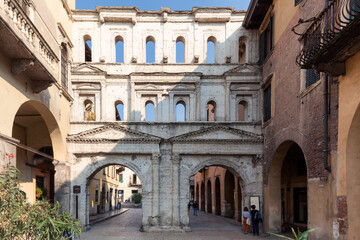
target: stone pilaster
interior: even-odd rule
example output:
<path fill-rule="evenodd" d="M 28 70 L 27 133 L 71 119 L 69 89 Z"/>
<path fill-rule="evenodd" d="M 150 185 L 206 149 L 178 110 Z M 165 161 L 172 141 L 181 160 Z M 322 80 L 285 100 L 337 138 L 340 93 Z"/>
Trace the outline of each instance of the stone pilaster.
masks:
<path fill-rule="evenodd" d="M 157 226 L 159 225 L 160 211 L 160 193 L 159 195 L 160 189 L 160 170 L 161 154 L 157 153 L 153 153 L 155 154 L 152 154 L 152 198 L 153 201 L 152 206 L 151 218 L 148 222 L 153 226 Z"/>
<path fill-rule="evenodd" d="M 162 228 L 171 228 L 172 222 L 172 196 L 173 198 L 172 191 L 172 164 L 171 147 L 170 143 L 165 143 L 160 145 L 161 158 L 160 167 L 160 216 L 161 214 L 160 224 Z"/>
<path fill-rule="evenodd" d="M 59 162 L 58 164 L 55 164 L 55 178 L 54 176 L 55 182 L 55 194 L 54 198 L 55 202 L 59 202 L 62 209 L 66 211 L 70 211 L 70 194 L 71 190 L 70 181 L 70 168 L 67 164 L 63 162 Z"/>
<path fill-rule="evenodd" d="M 179 226 L 180 224 L 180 163 L 181 159 L 180 155 L 173 155 L 172 158 L 172 181 L 173 191 L 172 196 L 173 194 L 172 216 L 173 220 L 172 221 L 172 225 L 175 226 Z"/>

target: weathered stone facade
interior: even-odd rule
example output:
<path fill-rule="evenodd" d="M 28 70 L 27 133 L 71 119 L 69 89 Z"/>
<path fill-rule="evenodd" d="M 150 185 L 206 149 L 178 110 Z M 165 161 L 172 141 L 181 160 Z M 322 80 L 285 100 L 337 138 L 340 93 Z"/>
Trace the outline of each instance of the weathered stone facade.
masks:
<path fill-rule="evenodd" d="M 261 74 L 257 65 L 257 34 L 241 27 L 245 12 L 235 11 L 231 8 L 195 8 L 191 11 L 177 12 L 164 9 L 158 12 L 141 12 L 134 8 L 98 8 L 94 11 L 74 11 L 74 22 L 73 27 L 75 50 L 72 71 L 72 89 L 74 96 L 74 103 L 72 107 L 71 132 L 67 139 L 69 148 L 71 178 L 69 187 L 79 185 L 83 188 L 80 194 L 70 193 L 70 210 L 75 216 L 76 196 L 79 202 L 79 219 L 84 226 L 89 223 L 89 207 L 88 191 L 89 177 L 103 167 L 114 164 L 118 164 L 128 167 L 138 175 L 142 183 L 143 197 L 143 212 L 142 227 L 144 231 L 190 231 L 187 208 L 189 200 L 189 178 L 205 167 L 213 165 L 226 166 L 236 172 L 243 181 L 244 190 L 242 194 L 244 203 L 248 204 L 250 195 L 262 196 L 262 162 L 254 163 L 253 158 L 262 158 L 262 140 L 260 124 L 259 97 Z M 182 37 L 185 47 L 185 63 L 180 64 L 175 62 L 175 48 L 177 37 Z M 155 63 L 146 64 L 146 42 L 149 35 L 155 43 Z M 120 36 L 124 43 L 124 63 L 115 63 L 115 40 Z M 205 63 L 207 39 L 213 39 L 215 46 L 215 64 Z M 154 105 L 154 122 L 145 122 L 145 106 L 150 100 Z M 176 105 L 181 101 L 185 107 L 185 122 L 176 122 Z M 246 62 L 239 63 L 238 48 L 239 40 L 246 42 Z M 85 62 L 85 41 L 92 39 L 92 62 Z M 123 121 L 117 121 L 115 105 L 118 100 L 123 104 Z M 209 122 L 207 104 L 211 101 L 216 103 L 214 113 L 215 121 Z M 238 121 L 240 101 L 245 106 L 244 119 Z M 83 121 L 90 118 L 86 113 L 89 100 L 92 104 L 91 113 L 95 121 Z"/>

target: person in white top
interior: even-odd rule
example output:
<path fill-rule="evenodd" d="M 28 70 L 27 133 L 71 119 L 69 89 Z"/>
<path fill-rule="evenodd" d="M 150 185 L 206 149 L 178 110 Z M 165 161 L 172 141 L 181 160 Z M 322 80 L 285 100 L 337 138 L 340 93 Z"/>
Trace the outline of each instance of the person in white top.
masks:
<path fill-rule="evenodd" d="M 251 222 L 250 219 L 251 221 L 251 216 L 249 211 L 247 207 L 244 207 L 243 216 L 243 230 L 244 234 L 248 234 L 249 230 L 249 227 Z"/>

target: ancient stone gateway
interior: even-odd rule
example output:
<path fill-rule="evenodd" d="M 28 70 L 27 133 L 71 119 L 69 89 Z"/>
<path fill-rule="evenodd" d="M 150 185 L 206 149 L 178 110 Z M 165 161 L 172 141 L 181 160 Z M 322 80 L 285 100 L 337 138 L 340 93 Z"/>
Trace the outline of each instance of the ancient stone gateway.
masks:
<path fill-rule="evenodd" d="M 163 9 L 159 12 L 142 12 L 135 8 L 99 8 L 94 11 L 74 11 L 74 63 L 72 67 L 72 91 L 74 98 L 71 119 L 71 132 L 68 136 L 69 165 L 64 167 L 68 181 L 62 195 L 63 200 L 69 199 L 71 213 L 76 216 L 76 201 L 79 220 L 83 226 L 89 225 L 89 178 L 106 165 L 119 164 L 129 168 L 138 175 L 143 185 L 143 207 L 142 230 L 147 231 L 190 231 L 187 207 L 189 200 L 190 177 L 206 166 L 220 165 L 233 170 L 242 182 L 242 200 L 248 207 L 250 196 L 260 196 L 262 204 L 262 156 L 263 150 L 259 104 L 261 73 L 256 63 L 258 59 L 257 35 L 241 26 L 245 13 L 228 8 L 195 8 L 191 11 L 180 12 Z M 155 44 L 155 63 L 147 64 L 146 51 L 148 41 Z M 176 44 L 180 41 L 185 46 L 183 63 L 176 63 Z M 124 54 L 121 62 L 115 61 L 115 49 L 119 40 L 122 44 Z M 214 45 L 214 63 L 208 63 L 208 45 Z M 79 184 L 83 191 L 77 195 L 68 190 Z"/>
<path fill-rule="evenodd" d="M 259 163 L 262 151 L 262 139 L 260 135 L 247 132 L 246 127 L 241 124 L 204 124 L 191 123 L 189 127 L 189 133 L 166 139 L 131 129 L 135 127 L 139 127 L 139 123 L 111 123 L 68 136 L 69 150 L 73 157 L 71 163 L 71 187 L 79 185 L 85 188 L 80 194 L 72 194 L 71 201 L 71 211 L 75 216 L 76 195 L 78 199 L 78 215 L 82 224 L 87 225 L 89 221 L 89 205 L 88 180 L 98 171 L 107 165 L 118 164 L 128 167 L 138 175 L 143 185 L 143 215 L 142 224 L 145 231 L 173 230 L 182 231 L 189 230 L 189 220 L 187 208 L 189 197 L 189 181 L 190 177 L 206 166 L 219 165 L 231 168 L 240 176 L 244 183 L 245 189 L 242 196 L 247 202 L 250 196 L 262 196 L 262 179 L 261 175 L 262 169 Z M 177 126 L 170 124 L 143 124 L 144 131 L 156 128 L 162 131 L 170 133 L 176 131 Z"/>

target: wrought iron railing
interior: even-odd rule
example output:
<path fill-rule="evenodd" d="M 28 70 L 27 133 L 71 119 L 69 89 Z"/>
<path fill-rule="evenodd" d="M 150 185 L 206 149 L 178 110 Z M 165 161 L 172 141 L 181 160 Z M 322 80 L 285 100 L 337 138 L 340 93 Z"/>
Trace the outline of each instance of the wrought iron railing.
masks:
<path fill-rule="evenodd" d="M 330 0 L 328 5 L 318 16 L 306 21 L 300 20 L 299 24 L 311 21 L 313 21 L 304 34 L 300 34 L 304 42 L 304 46 L 296 60 L 297 64 L 303 68 L 311 68 L 317 58 L 327 46 L 331 42 L 336 38 L 355 20 L 359 21 L 360 13 L 360 0 Z M 293 27 L 293 31 L 295 32 Z"/>

